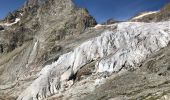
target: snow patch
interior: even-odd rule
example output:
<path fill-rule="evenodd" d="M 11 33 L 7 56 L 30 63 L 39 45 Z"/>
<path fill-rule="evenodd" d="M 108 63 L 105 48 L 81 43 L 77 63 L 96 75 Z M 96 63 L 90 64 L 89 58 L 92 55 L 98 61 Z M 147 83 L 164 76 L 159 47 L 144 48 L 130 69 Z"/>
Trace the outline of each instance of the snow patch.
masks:
<path fill-rule="evenodd" d="M 98 24 L 93 28 L 98 29 L 102 27 L 104 26 L 100 24 Z"/>
<path fill-rule="evenodd" d="M 20 13 L 21 16 L 23 16 L 23 13 Z"/>
<path fill-rule="evenodd" d="M 157 13 L 160 11 L 151 11 L 153 12 L 149 12 L 143 13 L 140 15 L 133 18 L 132 20 L 139 19 L 145 16 Z"/>
<path fill-rule="evenodd" d="M 18 23 L 20 20 L 20 18 L 16 18 L 14 22 L 12 23 L 0 23 L 0 25 L 5 26 L 11 26 Z"/>
<path fill-rule="evenodd" d="M 99 29 L 103 27 L 110 27 L 114 25 L 115 24 L 106 25 L 96 24 L 98 25 L 94 26 L 95 29 Z"/>

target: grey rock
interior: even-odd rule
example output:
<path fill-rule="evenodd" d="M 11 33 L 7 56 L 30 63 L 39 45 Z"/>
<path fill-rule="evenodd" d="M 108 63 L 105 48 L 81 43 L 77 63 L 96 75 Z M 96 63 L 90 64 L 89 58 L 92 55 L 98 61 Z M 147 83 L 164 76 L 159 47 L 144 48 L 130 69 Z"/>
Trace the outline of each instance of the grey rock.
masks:
<path fill-rule="evenodd" d="M 4 27 L 0 25 L 0 31 L 5 29 L 4 28 Z"/>

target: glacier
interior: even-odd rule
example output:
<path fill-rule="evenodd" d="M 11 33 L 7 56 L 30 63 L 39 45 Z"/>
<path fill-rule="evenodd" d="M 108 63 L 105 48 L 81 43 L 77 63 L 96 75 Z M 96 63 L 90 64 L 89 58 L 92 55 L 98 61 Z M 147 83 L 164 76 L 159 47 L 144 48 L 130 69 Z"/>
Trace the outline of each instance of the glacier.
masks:
<path fill-rule="evenodd" d="M 116 73 L 124 69 L 133 69 L 138 68 L 138 64 L 150 55 L 150 54 L 159 50 L 162 48 L 167 46 L 170 40 L 170 21 L 163 22 L 154 23 L 132 22 L 125 22 L 114 24 L 110 26 L 111 28 L 107 30 L 99 36 L 88 40 L 77 47 L 74 50 L 60 56 L 58 60 L 49 65 L 47 65 L 37 74 L 38 78 L 34 80 L 32 84 L 26 89 L 21 93 L 17 100 L 27 100 L 31 99 L 36 100 L 41 100 L 48 97 L 58 93 L 65 88 L 63 84 L 69 84 L 69 81 L 72 80 L 71 77 L 76 74 L 78 70 L 88 63 L 92 61 L 97 61 L 95 67 L 95 73 L 109 72 L 110 73 Z M 34 44 L 38 46 L 37 42 Z M 115 28 L 116 25 L 116 30 Z"/>

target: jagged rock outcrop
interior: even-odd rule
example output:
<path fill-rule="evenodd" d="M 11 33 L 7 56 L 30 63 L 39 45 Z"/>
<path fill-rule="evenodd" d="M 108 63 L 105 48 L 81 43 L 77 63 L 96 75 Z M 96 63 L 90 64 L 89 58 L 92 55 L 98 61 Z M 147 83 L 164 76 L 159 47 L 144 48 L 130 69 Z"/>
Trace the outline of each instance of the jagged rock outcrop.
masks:
<path fill-rule="evenodd" d="M 112 18 L 109 19 L 105 22 L 102 23 L 102 25 L 107 25 L 114 24 L 120 22 L 122 22 L 117 20 L 116 20 Z"/>

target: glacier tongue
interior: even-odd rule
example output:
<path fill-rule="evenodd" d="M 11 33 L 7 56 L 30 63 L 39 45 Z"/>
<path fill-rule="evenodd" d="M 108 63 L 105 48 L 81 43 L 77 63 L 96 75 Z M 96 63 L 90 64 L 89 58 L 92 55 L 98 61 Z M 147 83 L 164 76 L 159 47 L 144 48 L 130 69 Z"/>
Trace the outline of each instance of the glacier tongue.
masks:
<path fill-rule="evenodd" d="M 114 71 L 119 71 L 122 67 L 123 66 L 135 67 L 135 63 L 136 64 L 140 63 L 143 59 L 145 59 L 147 55 L 151 54 L 153 52 L 158 50 L 163 47 L 167 46 L 167 45 L 169 42 L 170 38 L 170 34 L 169 29 L 170 31 L 170 25 L 168 22 L 162 23 L 153 23 L 149 24 L 143 23 L 130 23 L 126 22 L 128 23 L 122 23 L 118 25 L 118 28 L 116 33 L 114 34 L 112 34 L 112 38 L 115 38 L 114 43 L 116 46 L 116 47 L 118 50 L 108 58 L 103 59 L 99 62 L 98 63 L 97 67 L 99 68 L 98 71 L 98 72 L 109 71 L 113 72 Z"/>
<path fill-rule="evenodd" d="M 93 38 L 83 43 L 72 51 L 66 54 L 60 56 L 58 60 L 50 65 L 45 66 L 38 75 L 39 76 L 18 98 L 18 100 L 27 100 L 31 99 L 36 100 L 40 100 L 47 97 L 57 93 L 61 90 L 65 88 L 63 84 L 66 84 L 72 75 L 76 74 L 76 73 L 81 67 L 85 65 L 91 61 L 95 60 L 99 61 L 96 64 L 96 73 L 108 71 L 109 72 L 117 72 L 121 70 L 123 68 L 136 68 L 135 66 L 142 61 L 150 54 L 162 48 L 163 47 L 167 46 L 170 40 L 170 22 L 149 23 L 129 22 L 122 22 L 124 23 L 117 24 L 117 29 L 111 28 L 110 30 L 106 30 L 104 33 L 99 36 L 95 38 Z M 115 27 L 115 25 L 112 26 Z"/>

